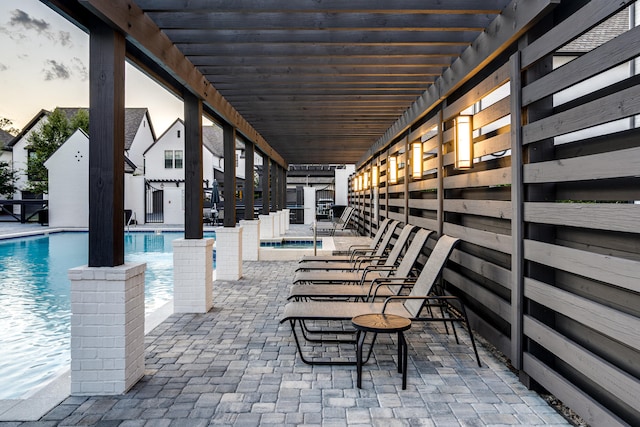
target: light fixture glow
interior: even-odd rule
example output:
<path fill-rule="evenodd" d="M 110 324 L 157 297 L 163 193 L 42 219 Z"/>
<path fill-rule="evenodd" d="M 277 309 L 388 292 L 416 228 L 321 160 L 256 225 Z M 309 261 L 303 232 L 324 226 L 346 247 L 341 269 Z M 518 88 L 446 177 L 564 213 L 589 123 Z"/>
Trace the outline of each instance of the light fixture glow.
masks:
<path fill-rule="evenodd" d="M 398 176 L 398 172 L 397 157 L 395 156 L 390 156 L 388 159 L 388 179 L 390 184 L 396 184 L 397 182 Z"/>
<path fill-rule="evenodd" d="M 364 188 L 366 191 L 369 187 L 369 173 L 370 172 L 366 171 L 364 173 L 363 183 L 364 181 Z"/>
<path fill-rule="evenodd" d="M 361 191 L 363 190 L 363 179 L 362 175 L 359 175 L 358 178 L 358 190 Z"/>
<path fill-rule="evenodd" d="M 412 178 L 415 180 L 421 179 L 423 171 L 423 161 L 422 142 L 416 142 L 412 144 Z"/>
<path fill-rule="evenodd" d="M 357 190 L 357 178 L 358 177 L 354 176 L 352 178 L 352 189 L 355 193 Z"/>
<path fill-rule="evenodd" d="M 377 165 L 373 165 L 372 168 L 372 177 L 371 175 L 372 186 L 373 188 L 377 188 L 378 186 L 378 176 L 379 174 L 378 167 Z"/>
<path fill-rule="evenodd" d="M 454 169 L 469 169 L 473 167 L 473 160 L 474 156 L 473 151 L 473 120 L 471 115 L 461 115 L 456 118 L 455 123 L 454 138 L 455 160 Z"/>

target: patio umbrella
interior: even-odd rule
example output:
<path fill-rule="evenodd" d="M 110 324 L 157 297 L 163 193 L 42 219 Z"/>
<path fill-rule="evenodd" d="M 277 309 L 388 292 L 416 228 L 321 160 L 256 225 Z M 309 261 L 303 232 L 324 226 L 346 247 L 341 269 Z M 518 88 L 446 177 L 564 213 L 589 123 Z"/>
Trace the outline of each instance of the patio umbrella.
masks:
<path fill-rule="evenodd" d="M 220 196 L 219 191 L 218 184 L 217 180 L 214 179 L 212 184 L 211 201 L 215 209 L 216 208 L 217 208 L 216 204 L 220 202 Z"/>

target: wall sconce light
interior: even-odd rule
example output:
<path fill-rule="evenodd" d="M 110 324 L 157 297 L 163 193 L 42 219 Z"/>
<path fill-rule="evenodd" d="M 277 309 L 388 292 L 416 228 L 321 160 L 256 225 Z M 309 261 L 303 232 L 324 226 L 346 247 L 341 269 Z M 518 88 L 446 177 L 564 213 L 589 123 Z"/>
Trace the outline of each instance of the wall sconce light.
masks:
<path fill-rule="evenodd" d="M 372 186 L 373 188 L 377 188 L 378 186 L 378 178 L 379 174 L 378 167 L 377 165 L 373 165 L 372 168 L 372 177 L 371 175 Z"/>
<path fill-rule="evenodd" d="M 456 118 L 455 123 L 454 138 L 455 158 L 454 169 L 469 169 L 473 167 L 473 160 L 474 156 L 473 149 L 473 116 L 469 115 L 461 115 Z"/>
<path fill-rule="evenodd" d="M 416 142 L 412 144 L 412 178 L 415 180 L 421 179 L 423 171 L 423 161 L 422 142 Z"/>
<path fill-rule="evenodd" d="M 388 163 L 387 167 L 388 171 L 388 179 L 390 184 L 395 184 L 397 183 L 398 175 L 398 170 L 397 157 L 395 156 L 390 156 L 388 159 Z"/>
<path fill-rule="evenodd" d="M 365 170 L 363 180 L 364 184 L 364 188 L 366 191 L 369 187 L 369 172 Z"/>
<path fill-rule="evenodd" d="M 363 179 L 362 175 L 359 175 L 358 178 L 358 190 L 361 191 L 363 190 Z"/>
<path fill-rule="evenodd" d="M 357 190 L 357 178 L 358 177 L 354 176 L 352 178 L 352 189 L 355 193 Z"/>

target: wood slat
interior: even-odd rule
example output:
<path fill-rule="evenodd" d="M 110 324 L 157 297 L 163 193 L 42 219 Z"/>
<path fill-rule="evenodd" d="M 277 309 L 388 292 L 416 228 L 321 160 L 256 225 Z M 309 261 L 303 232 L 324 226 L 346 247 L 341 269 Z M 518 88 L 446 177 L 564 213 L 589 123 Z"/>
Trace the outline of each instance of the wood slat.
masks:
<path fill-rule="evenodd" d="M 605 426 L 618 427 L 629 426 L 624 421 L 608 410 L 601 404 L 583 391 L 529 353 L 524 353 L 523 358 L 523 365 L 524 371 L 560 400 L 571 408 L 590 425 L 597 426 Z"/>
<path fill-rule="evenodd" d="M 511 113 L 510 97 L 507 97 L 500 100 L 488 107 L 473 115 L 473 123 L 474 129 L 478 129 L 492 123 L 497 120 L 507 116 Z"/>
<path fill-rule="evenodd" d="M 541 345 L 585 376 L 593 382 L 632 408 L 640 408 L 640 382 L 635 378 L 570 340 L 532 317 L 524 315 L 524 333 L 529 337 Z"/>
<path fill-rule="evenodd" d="M 437 211 L 438 207 L 438 199 L 409 199 L 409 207 L 417 209 L 426 210 Z"/>
<path fill-rule="evenodd" d="M 411 182 L 409 185 L 409 191 L 421 191 L 432 190 L 437 188 L 437 178 L 432 179 L 427 179 L 416 181 Z"/>
<path fill-rule="evenodd" d="M 507 269 L 494 264 L 470 254 L 456 249 L 450 256 L 450 260 L 462 266 L 507 289 L 511 289 L 512 285 L 512 281 L 511 272 Z"/>
<path fill-rule="evenodd" d="M 504 201 L 460 199 L 446 199 L 444 202 L 444 210 L 447 212 L 453 212 L 504 219 L 511 219 L 511 203 L 508 201 Z"/>
<path fill-rule="evenodd" d="M 524 243 L 525 259 L 545 265 L 616 286 L 635 292 L 640 292 L 640 262 L 566 247 L 525 239 Z"/>
<path fill-rule="evenodd" d="M 443 232 L 453 237 L 457 237 L 466 242 L 472 243 L 482 247 L 506 253 L 510 253 L 512 244 L 511 236 L 483 231 L 449 223 L 444 223 Z"/>
<path fill-rule="evenodd" d="M 466 294 L 469 297 L 481 304 L 504 320 L 510 322 L 511 312 L 510 304 L 473 281 L 465 277 L 460 274 L 449 269 L 445 269 L 443 272 L 443 278 Z"/>
<path fill-rule="evenodd" d="M 559 25 L 548 31 L 527 47 L 522 52 L 522 67 L 527 68 L 540 59 L 545 56 L 552 53 L 557 49 L 588 30 L 607 18 L 635 1 L 636 0 L 622 0 L 613 2 L 609 0 L 593 0 L 570 16 Z"/>
<path fill-rule="evenodd" d="M 433 230 L 437 229 L 438 225 L 436 220 L 427 218 L 413 216 L 409 214 L 409 223 L 429 230 Z"/>
<path fill-rule="evenodd" d="M 635 204 L 607 203 L 524 203 L 524 221 L 538 223 L 567 226 L 632 233 L 640 233 L 640 205 Z"/>
<path fill-rule="evenodd" d="M 510 76 L 509 65 L 507 62 L 474 87 L 469 90 L 453 103 L 444 109 L 443 117 L 445 121 L 452 119 L 462 111 L 481 99 L 509 80 Z"/>
<path fill-rule="evenodd" d="M 537 302 L 555 311 L 630 347 L 636 350 L 640 350 L 640 318 L 627 314 L 557 288 L 530 278 L 525 278 L 525 297 Z"/>
<path fill-rule="evenodd" d="M 523 126 L 522 130 L 523 136 L 523 144 L 527 144 L 606 123 L 634 115 L 640 114 L 640 86 L 634 86 L 584 104 Z"/>
<path fill-rule="evenodd" d="M 635 27 L 591 51 L 575 59 L 541 78 L 522 88 L 523 106 L 528 105 L 547 96 L 551 95 L 607 70 L 630 59 L 640 55 L 640 27 Z"/>
<path fill-rule="evenodd" d="M 444 189 L 467 188 L 480 187 L 511 184 L 511 168 L 499 168 L 501 169 L 496 169 L 478 172 L 472 172 L 444 178 Z"/>
<path fill-rule="evenodd" d="M 523 165 L 524 182 L 528 184 L 578 181 L 616 178 L 633 177 L 637 176 L 640 169 L 640 147 L 605 153 L 537 163 Z"/>
<path fill-rule="evenodd" d="M 495 136 L 479 141 L 474 144 L 474 157 L 480 157 L 511 149 L 511 137 L 510 133 L 511 127 L 506 125 L 503 132 Z"/>

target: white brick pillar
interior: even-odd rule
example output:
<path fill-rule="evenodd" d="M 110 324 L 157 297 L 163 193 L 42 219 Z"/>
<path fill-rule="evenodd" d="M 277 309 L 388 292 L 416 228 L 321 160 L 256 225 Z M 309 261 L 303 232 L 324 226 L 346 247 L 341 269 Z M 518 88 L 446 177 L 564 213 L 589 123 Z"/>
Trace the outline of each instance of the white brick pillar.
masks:
<path fill-rule="evenodd" d="M 243 229 L 242 234 L 242 252 L 244 260 L 253 261 L 259 261 L 260 233 L 260 228 L 261 220 L 241 220 L 240 223 Z"/>
<path fill-rule="evenodd" d="M 286 217 L 285 212 L 286 211 L 283 210 L 279 211 L 280 223 L 280 233 L 281 235 L 285 235 L 286 233 Z"/>
<path fill-rule="evenodd" d="M 213 307 L 213 249 L 214 239 L 208 238 L 206 239 L 173 239 L 174 287 L 174 313 L 206 313 Z"/>
<path fill-rule="evenodd" d="M 274 238 L 273 227 L 273 215 L 259 215 L 260 224 L 260 239 L 270 239 Z"/>
<path fill-rule="evenodd" d="M 67 273 L 71 283 L 71 395 L 112 395 L 126 393 L 144 374 L 144 293 L 146 264 L 126 263 L 116 267 L 93 267 L 83 266 L 70 269 Z"/>
<path fill-rule="evenodd" d="M 270 215 L 272 217 L 273 223 L 273 238 L 277 238 L 281 236 L 280 223 L 280 216 L 279 212 L 271 212 Z"/>
<path fill-rule="evenodd" d="M 239 280 L 242 276 L 242 238 L 243 228 L 240 226 L 236 227 L 222 227 L 216 229 L 216 280 Z"/>
<path fill-rule="evenodd" d="M 290 209 L 285 209 L 287 208 L 283 209 L 283 213 L 285 221 L 285 231 L 288 231 L 290 228 Z"/>

